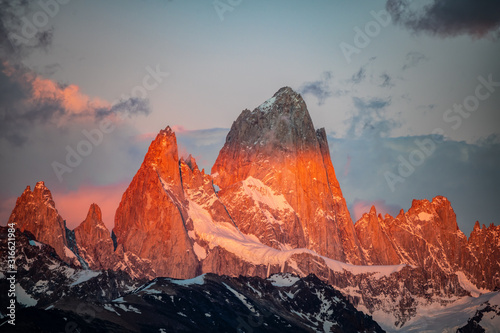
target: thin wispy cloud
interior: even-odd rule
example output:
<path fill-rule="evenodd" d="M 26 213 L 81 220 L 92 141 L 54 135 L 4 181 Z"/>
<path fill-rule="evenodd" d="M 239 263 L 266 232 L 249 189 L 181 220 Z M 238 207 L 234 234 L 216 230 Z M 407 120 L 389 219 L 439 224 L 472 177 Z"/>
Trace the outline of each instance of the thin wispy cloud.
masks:
<path fill-rule="evenodd" d="M 406 54 L 405 58 L 405 62 L 402 68 L 403 71 L 408 69 L 411 68 L 415 67 L 422 62 L 427 61 L 428 59 L 425 55 L 419 52 L 415 51 L 411 51 Z"/>
<path fill-rule="evenodd" d="M 309 94 L 315 96 L 318 101 L 318 105 L 323 105 L 326 99 L 334 95 L 334 92 L 332 91 L 331 84 L 333 77 L 332 72 L 324 71 L 320 79 L 312 82 L 307 82 L 300 86 L 297 90 L 301 95 L 305 95 Z"/>
<path fill-rule="evenodd" d="M 399 126 L 395 120 L 388 117 L 385 113 L 386 108 L 391 104 L 391 98 L 367 98 L 353 97 L 353 102 L 355 109 L 352 116 L 346 122 L 346 126 L 348 127 L 347 134 L 347 138 L 366 137 L 384 137 L 390 134 L 391 130 Z"/>
<path fill-rule="evenodd" d="M 353 84 L 359 84 L 366 79 L 366 65 L 364 66 L 362 66 L 357 72 L 353 74 L 350 80 Z"/>
<path fill-rule="evenodd" d="M 385 88 L 389 87 L 393 87 L 394 85 L 392 78 L 392 77 L 388 75 L 390 74 L 384 73 L 380 75 L 379 74 L 379 78 L 381 82 L 379 85 L 381 87 Z"/>

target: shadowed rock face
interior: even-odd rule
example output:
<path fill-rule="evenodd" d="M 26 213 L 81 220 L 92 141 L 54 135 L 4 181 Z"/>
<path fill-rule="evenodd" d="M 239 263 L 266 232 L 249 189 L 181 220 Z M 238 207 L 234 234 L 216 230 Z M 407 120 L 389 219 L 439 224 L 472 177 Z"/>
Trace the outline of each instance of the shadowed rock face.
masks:
<path fill-rule="evenodd" d="M 242 232 L 257 235 L 263 243 L 276 248 L 285 247 L 306 247 L 331 258 L 359 264 L 363 261 L 350 216 L 333 169 L 324 130 L 315 131 L 313 124 L 303 99 L 289 87 L 281 89 L 270 99 L 252 111 L 244 110 L 232 126 L 225 143 L 212 169 L 213 180 L 221 189 L 218 195 Z M 262 196 L 274 198 L 270 201 L 262 199 Z"/>

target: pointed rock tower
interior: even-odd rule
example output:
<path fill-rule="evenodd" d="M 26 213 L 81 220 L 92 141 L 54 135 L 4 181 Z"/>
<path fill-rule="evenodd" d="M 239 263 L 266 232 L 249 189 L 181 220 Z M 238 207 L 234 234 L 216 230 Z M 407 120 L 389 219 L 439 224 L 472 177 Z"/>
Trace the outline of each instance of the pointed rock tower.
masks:
<path fill-rule="evenodd" d="M 76 257 L 67 246 L 66 231 L 64 220 L 59 214 L 56 208 L 50 191 L 45 185 L 43 181 L 37 183 L 32 192 L 29 185 L 18 199 L 9 219 L 8 223 L 16 223 L 16 227 L 22 231 L 26 230 L 31 232 L 37 240 L 53 247 L 58 255 L 65 261 L 69 263 L 77 263 Z"/>
<path fill-rule="evenodd" d="M 123 196 L 115 216 L 115 226 L 113 230 L 118 246 L 123 246 L 123 252 L 129 251 L 141 258 L 150 260 L 153 268 L 159 276 L 166 276 L 178 278 L 189 278 L 195 276 L 199 271 L 199 263 L 193 250 L 193 244 L 188 235 L 186 224 L 187 218 L 187 203 L 182 186 L 176 138 L 172 130 L 168 127 L 158 134 L 155 140 L 151 144 L 142 164 Z"/>
<path fill-rule="evenodd" d="M 225 143 L 212 169 L 213 182 L 221 188 L 218 195 L 239 228 L 243 233 L 256 235 L 262 243 L 277 248 L 290 248 L 306 247 L 322 255 L 338 260 L 358 264 L 364 261 L 351 219 L 331 162 L 325 129 L 315 130 L 305 103 L 301 96 L 288 87 L 283 87 L 274 96 L 252 111 L 244 110 L 232 126 Z"/>
<path fill-rule="evenodd" d="M 102 220 L 102 215 L 100 207 L 95 203 L 90 206 L 86 219 L 74 230 L 75 238 L 79 255 L 83 258 L 88 265 L 90 269 L 102 269 L 111 268 L 110 265 L 113 261 L 112 257 L 114 250 L 113 243 L 109 231 Z"/>

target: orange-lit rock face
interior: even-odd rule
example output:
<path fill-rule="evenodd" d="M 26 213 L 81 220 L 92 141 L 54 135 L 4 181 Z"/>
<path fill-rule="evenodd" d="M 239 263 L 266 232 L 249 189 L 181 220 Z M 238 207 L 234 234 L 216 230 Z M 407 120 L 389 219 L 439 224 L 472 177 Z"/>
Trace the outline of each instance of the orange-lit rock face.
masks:
<path fill-rule="evenodd" d="M 78 253 L 88 264 L 90 269 L 111 269 L 115 260 L 113 243 L 109 231 L 103 223 L 101 211 L 97 204 L 92 204 L 89 209 L 86 219 L 76 228 L 74 230 Z"/>
<path fill-rule="evenodd" d="M 361 245 L 365 250 L 367 255 L 367 259 L 370 264 L 379 265 L 388 265 L 399 264 L 401 260 L 393 246 L 392 242 L 389 238 L 382 226 L 383 222 L 381 215 L 377 216 L 375 207 L 373 205 L 369 213 L 365 213 L 355 224 L 355 228 L 357 236 Z"/>
<path fill-rule="evenodd" d="M 473 279 L 472 280 L 480 287 L 492 290 L 496 287 L 500 287 L 500 226 L 496 226 L 492 224 L 488 227 L 484 226 L 480 227 L 477 221 L 468 241 L 466 254 L 464 258 L 462 266 L 464 272 L 468 272 Z"/>
<path fill-rule="evenodd" d="M 27 230 L 31 232 L 38 241 L 52 246 L 60 257 L 68 263 L 73 261 L 72 256 L 68 257 L 67 251 L 72 252 L 64 249 L 67 245 L 66 234 L 64 222 L 57 210 L 51 194 L 43 182 L 38 182 L 32 192 L 29 185 L 20 197 L 16 200 L 16 205 L 9 219 L 9 223 L 15 222 L 17 227 L 22 231 Z"/>
<path fill-rule="evenodd" d="M 402 211 L 396 218 L 387 215 L 383 221 L 381 216 L 377 218 L 372 211 L 368 216 L 364 216 L 357 222 L 355 227 L 361 243 L 374 262 L 382 264 L 395 264 L 401 262 L 429 269 L 437 268 L 449 273 L 457 269 L 462 261 L 463 250 L 467 241 L 466 237 L 458 228 L 455 214 L 449 202 L 446 198 L 438 196 L 431 201 L 425 200 L 414 200 L 411 207 L 406 213 Z"/>
<path fill-rule="evenodd" d="M 491 263 L 499 262 L 500 227 L 494 226 L 480 228 L 477 223 L 469 239 L 459 230 L 456 220 L 456 216 L 450 203 L 445 197 L 439 196 L 430 201 L 426 200 L 414 200 L 411 207 L 406 213 L 402 211 L 395 218 L 388 215 L 383 220 L 380 214 L 377 218 L 374 208 L 355 223 L 356 234 L 371 264 L 392 264 L 405 263 L 421 267 L 429 271 L 449 273 L 461 271 L 474 283 L 481 287 L 493 290 L 496 286 L 500 286 L 500 265 Z"/>
<path fill-rule="evenodd" d="M 386 231 L 390 236 L 393 243 L 405 262 L 425 268 L 431 268 L 435 265 L 439 265 L 442 270 L 453 271 L 460 265 L 462 255 L 458 249 L 462 249 L 465 245 L 467 238 L 458 228 L 455 214 L 448 200 L 443 197 L 436 197 L 430 202 L 427 200 L 414 200 L 410 209 L 406 213 L 398 215 L 395 219 L 391 219 L 384 221 Z"/>
<path fill-rule="evenodd" d="M 187 218 L 186 209 L 187 205 L 181 183 L 179 168 L 179 162 L 175 135 L 168 126 L 165 130 L 161 131 L 151 145 L 142 165 L 124 194 L 115 215 L 115 226 L 114 231 L 118 244 L 123 246 L 124 253 L 128 251 L 142 258 L 150 260 L 153 267 L 158 275 L 180 278 L 189 278 L 195 276 L 198 270 L 198 262 L 193 251 L 192 243 L 188 236 L 185 222 Z"/>
<path fill-rule="evenodd" d="M 221 189 L 219 196 L 240 229 L 245 233 L 257 235 L 263 243 L 277 248 L 281 245 L 295 247 L 307 247 L 323 255 L 336 259 L 354 263 L 362 263 L 363 259 L 355 235 L 353 225 L 333 169 L 324 130 L 315 131 L 306 106 L 300 95 L 287 87 L 281 89 L 270 99 L 253 111 L 245 110 L 234 123 L 223 147 L 212 169 L 213 180 Z M 277 197 L 283 197 L 286 204 L 276 205 L 259 199 L 258 191 L 266 191 Z"/>

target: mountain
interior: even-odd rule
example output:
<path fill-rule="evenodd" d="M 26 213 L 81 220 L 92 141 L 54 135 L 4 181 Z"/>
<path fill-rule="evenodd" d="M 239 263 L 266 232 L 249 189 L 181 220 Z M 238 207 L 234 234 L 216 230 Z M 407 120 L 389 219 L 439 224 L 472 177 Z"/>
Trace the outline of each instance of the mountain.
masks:
<path fill-rule="evenodd" d="M 460 231 L 456 221 L 456 216 L 450 202 L 445 197 L 437 196 L 432 201 L 424 200 L 414 200 L 410 209 L 406 212 L 402 211 L 394 218 L 388 214 L 384 217 L 377 215 L 374 206 L 368 214 L 364 214 L 355 224 L 356 233 L 370 262 L 374 264 L 393 265 L 402 263 L 423 268 L 428 271 L 449 274 L 462 274 L 479 288 L 490 290 L 500 287 L 500 265 L 498 261 L 500 253 L 500 227 L 492 225 L 488 228 L 484 227 L 481 229 L 477 223 L 469 239 Z"/>
<path fill-rule="evenodd" d="M 364 262 L 347 207 L 334 172 L 324 129 L 315 130 L 305 103 L 300 95 L 288 87 L 280 89 L 274 96 L 252 111 L 244 110 L 232 126 L 225 143 L 212 169 L 215 184 L 220 187 L 219 197 L 226 207 L 240 230 L 245 233 L 256 235 L 262 243 L 275 248 L 298 248 L 305 247 L 330 258 L 351 263 L 360 264 Z"/>
<path fill-rule="evenodd" d="M 57 253 L 64 261 L 78 263 L 77 256 L 68 248 L 68 242 L 66 236 L 66 229 L 65 222 L 56 209 L 51 193 L 45 185 L 43 181 L 37 183 L 33 191 L 28 185 L 21 196 L 17 199 L 16 204 L 7 223 L 10 224 L 15 223 L 16 228 L 18 228 L 22 231 L 26 230 L 32 232 L 38 241 L 52 245 Z"/>
<path fill-rule="evenodd" d="M 273 275 L 307 277 L 311 275 L 340 291 L 356 309 L 372 316 L 387 331 L 400 331 L 408 327 L 421 327 L 433 309 L 444 315 L 448 309 L 469 298 L 487 301 L 483 296 L 493 297 L 500 286 L 500 226 L 480 227 L 478 222 L 468 239 L 459 229 L 451 203 L 444 197 L 438 196 L 431 200 L 414 200 L 407 212 L 402 210 L 396 217 L 378 215 L 374 206 L 353 225 L 333 167 L 324 129 L 315 130 L 303 98 L 286 86 L 253 111 L 244 110 L 233 124 L 210 175 L 200 170 L 193 156 L 179 157 L 176 135 L 169 126 L 161 130 L 150 146 L 142 164 L 123 195 L 115 216 L 115 223 L 112 233 L 105 227 L 98 204 L 92 204 L 84 221 L 75 230 L 67 230 L 49 191 L 41 181 L 32 193 L 29 186 L 18 199 L 9 221 L 16 223 L 19 230 L 32 233 L 31 241 L 52 261 L 56 256 L 64 262 L 62 273 L 68 278 L 78 273 L 92 282 L 94 276 L 125 276 L 134 281 L 156 280 L 172 289 L 171 279 L 191 279 L 204 275 L 204 281 L 224 282 L 210 274 L 241 279 L 252 277 L 267 281 Z M 41 272 L 46 266 L 32 265 L 27 274 L 35 277 L 20 284 L 29 296 L 38 300 L 39 289 L 47 283 Z M 97 322 L 109 328 L 120 326 L 134 331 L 139 328 L 124 323 L 117 303 L 100 304 L 119 311 L 116 316 L 108 313 Z M 136 306 L 152 300 L 140 293 L 132 295 L 126 309 L 136 308 L 142 313 L 158 311 L 148 305 L 143 308 Z M 296 308 L 288 308 L 284 323 L 297 326 Z M 52 304 L 72 290 L 66 286 L 50 297 Z M 312 331 L 319 329 L 313 322 L 314 313 L 301 316 L 303 323 L 310 322 Z M 51 290 L 65 279 L 60 275 L 44 291 Z M 463 327 L 474 314 L 456 321 Z M 280 305 L 272 304 L 273 311 L 284 312 Z M 472 300 L 474 310 L 485 310 Z M 248 293 L 231 287 L 248 299 Z M 470 325 L 482 320 L 479 314 Z M 227 294 L 225 287 L 217 292 Z M 186 295 L 185 304 L 192 302 Z M 71 311 L 68 306 L 59 311 Z M 113 283 L 107 278 L 103 283 Z"/>
<path fill-rule="evenodd" d="M 199 265 L 194 251 L 192 242 L 188 235 L 187 214 L 187 203 L 182 185 L 177 145 L 175 135 L 171 129 L 168 127 L 161 131 L 151 144 L 142 164 L 123 196 L 115 216 L 115 226 L 113 230 L 117 244 L 122 245 L 125 251 L 129 251 L 140 257 L 150 260 L 155 271 L 161 276 L 170 276 L 178 278 L 191 278 L 200 273 Z"/>
<path fill-rule="evenodd" d="M 114 248 L 110 233 L 104 224 L 101 211 L 98 205 L 94 203 L 90 207 L 86 218 L 78 227 L 74 229 L 74 236 L 77 246 L 76 250 L 79 255 L 91 269 L 99 269 L 107 267 L 110 260 L 110 256 L 114 253 Z"/>

